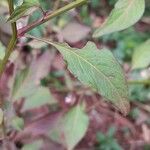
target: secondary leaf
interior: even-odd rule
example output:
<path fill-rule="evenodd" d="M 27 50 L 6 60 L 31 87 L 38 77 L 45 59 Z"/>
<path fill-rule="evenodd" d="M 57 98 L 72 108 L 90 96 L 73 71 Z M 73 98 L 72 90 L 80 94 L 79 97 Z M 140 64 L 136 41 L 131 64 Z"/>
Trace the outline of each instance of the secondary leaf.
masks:
<path fill-rule="evenodd" d="M 17 21 L 17 20 L 26 15 L 29 15 L 30 14 L 38 8 L 37 6 L 38 5 L 32 2 L 23 2 L 23 4 L 17 7 L 16 8 L 9 18 L 8 17 L 8 21 L 13 22 Z"/>
<path fill-rule="evenodd" d="M 63 44 L 51 42 L 45 39 L 41 39 L 37 38 L 37 39 L 50 44 L 57 48 L 64 57 L 64 58 L 68 64 L 68 69 L 82 82 L 94 88 L 102 95 L 113 103 L 122 113 L 126 115 L 128 113 L 129 109 L 128 94 L 128 90 L 124 74 L 119 64 L 115 59 L 111 52 L 110 51 L 105 49 L 101 50 L 97 49 L 94 43 L 90 42 L 88 42 L 86 46 L 81 50 L 74 48 L 69 47 L 67 44 Z"/>
<path fill-rule="evenodd" d="M 37 88 L 37 87 L 32 79 L 30 78 L 32 78 L 31 74 L 32 76 L 32 70 L 30 68 L 26 68 L 23 70 L 19 70 L 21 71 L 17 72 L 13 86 L 12 93 L 13 101 L 20 100 L 22 98 L 30 97 L 32 95 L 36 92 Z"/>
<path fill-rule="evenodd" d="M 47 51 L 41 55 L 41 56 L 34 60 L 33 61 L 30 66 L 22 70 L 21 70 L 16 74 L 15 79 L 12 90 L 12 97 L 13 101 L 20 100 L 21 98 L 25 98 L 25 101 L 23 107 L 23 111 L 42 106 L 46 104 L 52 104 L 56 103 L 56 102 L 52 96 L 48 88 L 42 87 L 40 85 L 40 80 L 47 75 L 49 71 L 49 67 L 51 63 L 50 58 L 50 54 L 52 54 L 48 51 Z M 46 60 L 49 59 L 49 61 Z"/>
<path fill-rule="evenodd" d="M 68 150 L 72 150 L 78 143 L 83 137 L 85 134 L 87 130 L 89 124 L 89 120 L 87 115 L 83 110 L 83 108 L 79 105 L 77 105 L 77 106 L 73 108 L 58 121 L 54 129 L 51 131 L 50 136 L 53 140 L 65 146 Z"/>
<path fill-rule="evenodd" d="M 148 40 L 136 48 L 133 54 L 132 61 L 132 67 L 133 69 L 142 68 L 148 67 L 149 64 L 150 66 L 150 39 L 148 39 Z"/>
<path fill-rule="evenodd" d="M 18 71 L 16 74 L 14 84 L 12 90 L 12 96 L 14 100 L 17 100 L 23 97 L 26 97 L 32 95 L 37 89 L 38 86 L 39 88 L 40 80 L 43 78 L 48 75 L 50 64 L 51 66 L 51 60 L 49 61 L 46 60 L 51 58 L 51 53 L 49 51 L 45 51 L 40 57 L 33 59 L 32 63 L 27 67 L 25 69 L 19 70 Z"/>
<path fill-rule="evenodd" d="M 56 102 L 50 93 L 49 89 L 44 87 L 38 87 L 36 91 L 31 95 L 27 97 L 26 98 L 25 103 L 23 107 L 23 111 L 35 108 L 37 108 L 43 105 L 48 104 L 55 104 Z"/>
<path fill-rule="evenodd" d="M 101 27 L 96 30 L 93 35 L 93 37 L 98 37 L 107 34 L 117 31 L 120 31 L 125 29 L 131 26 L 137 22 L 142 16 L 144 12 L 145 8 L 145 0 L 118 0 L 118 1 L 115 6 L 107 20 L 103 23 Z"/>

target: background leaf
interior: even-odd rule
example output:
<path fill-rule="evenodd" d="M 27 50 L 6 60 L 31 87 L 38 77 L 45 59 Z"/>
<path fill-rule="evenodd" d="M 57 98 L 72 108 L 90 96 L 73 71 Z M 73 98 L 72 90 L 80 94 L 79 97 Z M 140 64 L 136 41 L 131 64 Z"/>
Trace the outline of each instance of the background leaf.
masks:
<path fill-rule="evenodd" d="M 134 51 L 132 59 L 132 68 L 135 69 L 140 68 L 144 68 L 148 66 L 149 64 L 150 66 L 150 39 L 148 39 L 148 40 L 136 48 Z"/>
<path fill-rule="evenodd" d="M 50 54 L 52 54 L 48 51 L 46 51 L 37 59 L 33 60 L 30 66 L 25 68 L 26 69 L 21 70 L 18 72 L 17 72 L 13 86 L 12 93 L 12 97 L 13 101 L 16 101 L 22 99 L 20 98 L 25 98 L 24 106 L 23 107 L 23 111 L 30 109 L 39 107 L 46 104 L 52 104 L 56 103 L 56 102 L 52 96 L 48 88 L 40 86 L 40 80 L 44 77 L 49 73 L 49 68 L 51 64 L 50 58 L 51 58 Z M 46 60 L 50 59 L 49 60 L 49 61 Z"/>
<path fill-rule="evenodd" d="M 131 26 L 137 22 L 142 16 L 144 12 L 145 8 L 145 0 L 118 0 L 118 1 L 115 6 L 115 7 L 112 11 L 107 20 L 103 23 L 101 27 L 96 30 L 93 35 L 95 37 L 97 37 L 114 32 L 123 30 Z"/>
<path fill-rule="evenodd" d="M 31 80 L 30 75 L 32 75 L 32 72 L 30 68 L 26 68 L 24 69 L 19 71 L 16 75 L 15 80 L 13 85 L 12 96 L 14 101 L 19 100 L 22 98 L 25 98 L 32 95 L 34 92 L 35 94 L 36 89 L 36 85 L 35 85 L 33 80 Z"/>
<path fill-rule="evenodd" d="M 85 134 L 87 130 L 89 124 L 89 120 L 87 115 L 86 114 L 83 110 L 82 106 L 78 105 L 73 108 L 58 121 L 54 129 L 51 131 L 50 136 L 53 140 L 59 143 L 64 145 L 68 150 L 72 150 L 83 137 Z"/>
<path fill-rule="evenodd" d="M 34 94 L 33 94 L 30 96 L 26 97 L 25 104 L 24 103 L 23 109 L 24 111 L 30 109 L 37 108 L 43 105 L 48 104 L 55 104 L 56 102 L 50 93 L 49 89 L 44 87 L 38 87 Z"/>

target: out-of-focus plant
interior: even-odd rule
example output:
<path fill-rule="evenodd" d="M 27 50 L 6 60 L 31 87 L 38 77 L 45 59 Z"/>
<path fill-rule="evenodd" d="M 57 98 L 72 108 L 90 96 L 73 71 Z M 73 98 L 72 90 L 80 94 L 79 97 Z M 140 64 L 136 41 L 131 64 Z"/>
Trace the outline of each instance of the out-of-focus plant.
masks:
<path fill-rule="evenodd" d="M 106 134 L 104 134 L 100 132 L 97 134 L 97 140 L 98 144 L 97 142 L 95 149 L 98 150 L 122 150 L 121 146 L 119 144 L 114 136 L 115 132 L 115 128 L 113 127 L 111 127 Z"/>

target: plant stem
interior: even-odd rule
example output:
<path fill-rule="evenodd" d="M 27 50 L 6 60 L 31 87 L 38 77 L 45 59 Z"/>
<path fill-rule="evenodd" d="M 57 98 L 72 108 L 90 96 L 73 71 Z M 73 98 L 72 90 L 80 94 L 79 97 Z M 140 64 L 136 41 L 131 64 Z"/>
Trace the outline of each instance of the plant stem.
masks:
<path fill-rule="evenodd" d="M 12 33 L 13 31 L 12 36 L 9 43 L 7 48 L 6 49 L 5 55 L 1 63 L 0 64 L 0 80 L 1 78 L 1 77 L 6 67 L 7 62 L 16 44 L 17 40 L 17 32 L 16 23 L 12 23 L 11 25 L 12 31 Z M 14 12 L 13 0 L 8 0 L 9 9 L 9 13 L 12 14 L 13 10 Z M 3 120 L 3 121 L 1 125 L 3 137 L 1 138 L 5 138 L 6 134 L 5 125 L 4 117 Z M 2 107 L 3 101 L 0 100 L 1 101 L 0 104 L 1 104 L 0 107 Z M 1 92 L 0 94 L 1 96 Z M 5 140 L 4 141 L 5 143 Z"/>
<path fill-rule="evenodd" d="M 11 25 L 13 33 L 12 38 L 17 38 L 17 32 L 16 23 L 14 22 L 15 23 L 11 23 Z M 10 15 L 13 13 L 14 9 L 13 0 L 8 0 L 9 10 Z"/>
<path fill-rule="evenodd" d="M 18 37 L 22 36 L 29 31 L 38 26 L 57 16 L 63 14 L 61 13 L 67 12 L 67 11 L 82 5 L 86 3 L 88 1 L 86 0 L 77 0 L 73 2 L 55 11 L 50 14 L 47 14 L 44 18 L 40 19 L 35 22 L 34 22 L 31 24 L 24 27 L 20 29 L 19 29 L 18 33 Z"/>
<path fill-rule="evenodd" d="M 7 48 L 5 54 L 4 58 L 0 64 L 0 79 L 4 71 L 8 60 L 16 44 L 17 40 L 17 32 L 16 23 L 11 23 L 12 33 L 13 31 L 12 36 L 9 43 Z M 11 15 L 14 10 L 13 1 L 13 0 L 8 0 L 9 10 L 9 11 Z"/>
<path fill-rule="evenodd" d="M 129 79 L 128 84 L 141 84 L 150 85 L 150 79 L 146 79 L 148 80 L 130 80 Z"/>

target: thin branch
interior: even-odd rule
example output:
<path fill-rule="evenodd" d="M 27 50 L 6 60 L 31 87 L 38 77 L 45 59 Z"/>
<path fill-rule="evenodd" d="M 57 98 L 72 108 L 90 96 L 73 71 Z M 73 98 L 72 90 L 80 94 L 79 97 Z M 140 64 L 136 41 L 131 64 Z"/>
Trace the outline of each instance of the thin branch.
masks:
<path fill-rule="evenodd" d="M 31 24 L 24 27 L 20 29 L 19 29 L 18 33 L 18 37 L 22 36 L 29 31 L 38 26 L 44 23 L 57 16 L 63 14 L 61 13 L 67 12 L 67 11 L 82 5 L 86 3 L 88 1 L 86 0 L 77 0 L 73 2 L 55 11 L 50 14 L 48 14 L 43 18 L 40 19 L 35 22 L 34 22 Z"/>
<path fill-rule="evenodd" d="M 11 23 L 12 33 L 13 31 L 12 36 L 9 43 L 7 48 L 6 51 L 4 58 L 0 64 L 0 79 L 4 71 L 8 60 L 16 44 L 17 40 L 17 32 L 16 23 Z M 14 10 L 13 1 L 14 0 L 8 0 L 9 9 L 10 15 L 11 15 Z"/>

